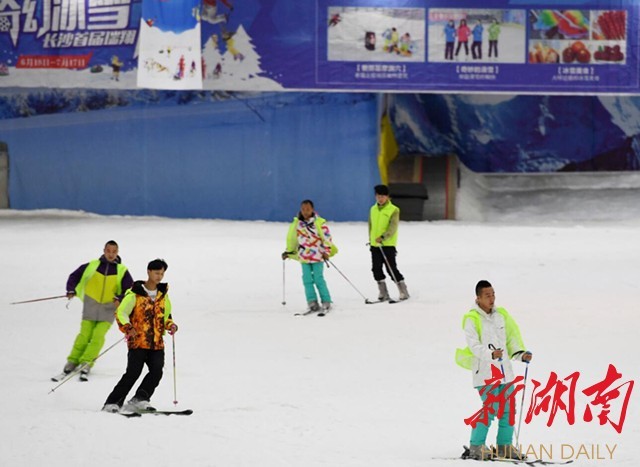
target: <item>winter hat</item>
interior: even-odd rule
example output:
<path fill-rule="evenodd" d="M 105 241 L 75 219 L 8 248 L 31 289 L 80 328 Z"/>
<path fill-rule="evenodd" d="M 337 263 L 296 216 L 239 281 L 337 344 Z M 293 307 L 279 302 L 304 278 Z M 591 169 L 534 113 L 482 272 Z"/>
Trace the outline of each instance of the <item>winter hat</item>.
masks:
<path fill-rule="evenodd" d="M 375 194 L 389 196 L 390 193 L 389 190 L 388 186 L 384 185 L 378 185 L 374 187 Z"/>

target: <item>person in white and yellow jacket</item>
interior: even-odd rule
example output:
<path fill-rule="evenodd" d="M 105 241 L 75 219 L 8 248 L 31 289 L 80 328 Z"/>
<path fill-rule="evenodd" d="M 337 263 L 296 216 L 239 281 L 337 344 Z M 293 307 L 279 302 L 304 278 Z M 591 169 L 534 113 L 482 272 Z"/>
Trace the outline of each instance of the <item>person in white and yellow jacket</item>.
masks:
<path fill-rule="evenodd" d="M 468 348 L 456 351 L 456 362 L 461 366 L 472 371 L 473 386 L 479 391 L 483 404 L 490 393 L 497 395 L 503 391 L 506 385 L 514 380 L 514 374 L 510 360 L 530 363 L 532 355 L 525 347 L 517 324 L 504 308 L 495 307 L 495 293 L 491 284 L 484 279 L 476 284 L 476 306 L 464 315 L 462 323 Z M 516 459 L 524 459 L 517 447 L 512 446 L 514 427 L 509 422 L 509 414 L 515 409 L 508 401 L 500 421 L 497 436 L 497 457 Z M 495 417 L 495 413 L 490 413 L 487 424 L 479 423 L 472 429 L 471 436 L 469 457 L 478 460 L 487 460 L 494 455 L 486 445 L 486 440 L 491 422 Z M 492 364 L 501 370 L 503 378 L 502 383 L 493 389 L 489 390 L 493 385 L 486 386 L 486 381 L 492 378 Z"/>
<path fill-rule="evenodd" d="M 332 299 L 323 274 L 324 262 L 337 253 L 337 249 L 333 243 L 330 231 L 325 219 L 317 215 L 314 209 L 314 203 L 310 200 L 303 200 L 301 205 L 299 214 L 294 218 L 288 230 L 286 251 L 282 253 L 282 259 L 295 259 L 302 264 L 303 280 L 308 307 L 308 311 L 319 311 L 318 294 L 320 295 L 323 311 L 331 308 Z"/>

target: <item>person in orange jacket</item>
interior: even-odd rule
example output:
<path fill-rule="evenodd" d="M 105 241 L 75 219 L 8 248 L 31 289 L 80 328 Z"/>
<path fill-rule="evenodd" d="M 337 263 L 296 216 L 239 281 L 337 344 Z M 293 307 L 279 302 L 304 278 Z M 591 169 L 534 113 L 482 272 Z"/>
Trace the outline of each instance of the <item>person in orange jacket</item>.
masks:
<path fill-rule="evenodd" d="M 147 271 L 148 277 L 146 281 L 136 281 L 133 286 L 127 293 L 116 312 L 116 319 L 120 329 L 126 336 L 129 351 L 126 371 L 107 398 L 102 410 L 113 413 L 118 412 L 123 406 L 125 398 L 141 374 L 145 363 L 149 371 L 137 389 L 132 399 L 128 401 L 125 407 L 126 411 L 156 411 L 151 405 L 150 400 L 163 375 L 164 357 L 164 335 L 166 331 L 172 336 L 178 329 L 172 318 L 172 308 L 168 293 L 168 284 L 161 282 L 168 267 L 167 263 L 161 259 L 155 259 L 148 264 Z"/>

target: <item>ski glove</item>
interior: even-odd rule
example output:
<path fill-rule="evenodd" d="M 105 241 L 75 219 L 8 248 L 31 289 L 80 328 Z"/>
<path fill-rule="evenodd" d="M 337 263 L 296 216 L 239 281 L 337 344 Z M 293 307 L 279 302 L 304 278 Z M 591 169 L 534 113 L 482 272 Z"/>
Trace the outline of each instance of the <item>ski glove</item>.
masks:
<path fill-rule="evenodd" d="M 168 333 L 173 336 L 177 331 L 178 330 L 178 326 L 174 323 L 170 325 L 168 329 Z"/>

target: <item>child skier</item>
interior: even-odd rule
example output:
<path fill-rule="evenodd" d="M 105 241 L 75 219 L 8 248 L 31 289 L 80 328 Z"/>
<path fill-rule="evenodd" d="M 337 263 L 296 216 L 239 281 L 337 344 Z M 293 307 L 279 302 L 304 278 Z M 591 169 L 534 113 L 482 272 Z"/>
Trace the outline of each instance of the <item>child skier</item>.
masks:
<path fill-rule="evenodd" d="M 309 312 L 320 311 L 316 289 L 320 296 L 323 311 L 328 311 L 331 307 L 332 300 L 323 275 L 324 262 L 337 252 L 337 248 L 333 245 L 331 235 L 326 220 L 317 215 L 314 209 L 314 203 L 310 200 L 303 200 L 298 214 L 293 220 L 288 230 L 286 251 L 282 253 L 282 259 L 296 259 L 301 263 L 303 274 L 303 281 Z"/>
<path fill-rule="evenodd" d="M 167 263 L 161 259 L 155 259 L 147 265 L 147 281 L 136 281 L 131 289 L 127 293 L 116 312 L 116 318 L 120 329 L 127 337 L 128 353 L 126 371 L 107 399 L 102 410 L 107 412 L 114 413 L 120 410 L 127 395 L 139 377 L 146 363 L 149 371 L 142 381 L 135 394 L 124 408 L 129 411 L 152 411 L 156 410 L 150 404 L 150 399 L 163 376 L 164 356 L 164 343 L 163 336 L 166 330 L 171 336 L 179 329 L 173 321 L 171 312 L 172 308 L 168 293 L 168 284 L 161 282 L 168 267 Z"/>
<path fill-rule="evenodd" d="M 496 18 L 493 18 L 491 24 L 488 29 L 489 46 L 488 55 L 490 57 L 492 57 L 492 52 L 497 59 L 498 55 L 498 40 L 500 33 L 501 29 L 499 24 Z"/>
<path fill-rule="evenodd" d="M 467 58 L 469 54 L 468 39 L 471 33 L 469 28 L 465 19 L 462 19 L 457 29 L 457 35 L 458 43 L 455 54 L 456 59 L 460 51 L 461 46 L 464 45 L 465 55 Z"/>
<path fill-rule="evenodd" d="M 495 293 L 491 284 L 484 279 L 476 284 L 476 306 L 463 316 L 463 327 L 468 348 L 456 351 L 456 362 L 464 368 L 472 370 L 473 387 L 478 390 L 483 403 L 491 394 L 497 397 L 514 378 L 511 360 L 530 362 L 532 358 L 531 352 L 526 351 L 517 324 L 504 308 L 495 308 Z M 512 444 L 514 428 L 509 422 L 510 412 L 516 410 L 511 405 L 509 396 L 514 386 L 510 386 L 511 391 L 504 395 L 506 402 L 503 414 L 500 418 L 497 436 L 497 457 L 522 460 L 526 457 Z M 468 457 L 477 460 L 490 460 L 493 456 L 493 451 L 485 444 L 491 422 L 498 411 L 498 407 L 494 407 L 494 412 L 489 412 L 487 424 L 479 422 L 472 430 Z M 503 385 L 486 385 L 486 381 L 492 378 L 492 365 L 500 366 L 503 377 Z"/>
<path fill-rule="evenodd" d="M 445 60 L 453 60 L 453 56 L 455 40 L 456 32 L 455 26 L 453 20 L 449 20 L 447 24 L 444 29 L 443 33 L 445 36 Z"/>
<path fill-rule="evenodd" d="M 482 38 L 484 29 L 480 20 L 479 19 L 474 27 L 472 32 L 473 38 L 473 42 L 471 47 L 472 57 L 473 59 L 477 59 L 482 60 Z"/>

